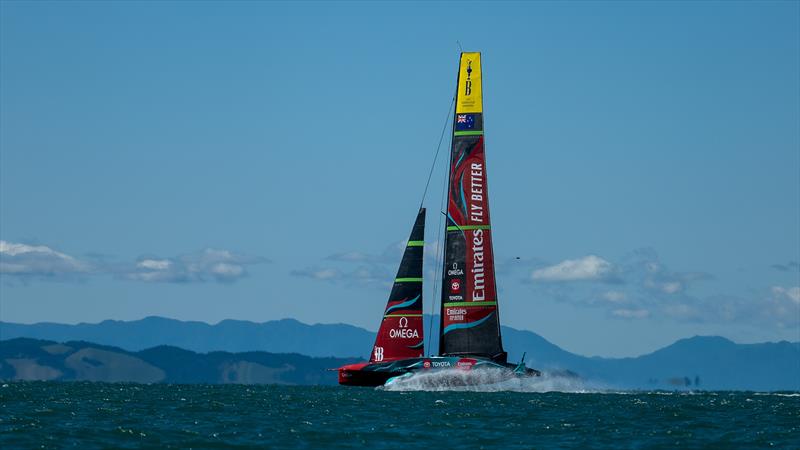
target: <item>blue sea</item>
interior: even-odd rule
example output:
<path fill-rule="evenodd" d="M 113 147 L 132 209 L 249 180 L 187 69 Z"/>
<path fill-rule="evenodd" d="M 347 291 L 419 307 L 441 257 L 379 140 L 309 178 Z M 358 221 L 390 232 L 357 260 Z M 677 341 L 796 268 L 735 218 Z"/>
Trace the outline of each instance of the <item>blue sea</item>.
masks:
<path fill-rule="evenodd" d="M 115 384 L 82 382 L 12 382 L 0 387 L 0 446 L 4 448 L 225 448 L 229 447 L 394 449 L 399 448 L 718 448 L 800 448 L 800 393 L 714 392 L 620 392 L 598 391 L 552 392 L 519 389 L 492 391 L 439 390 L 429 391 L 407 386 L 392 390 L 371 388 L 224 385 Z"/>

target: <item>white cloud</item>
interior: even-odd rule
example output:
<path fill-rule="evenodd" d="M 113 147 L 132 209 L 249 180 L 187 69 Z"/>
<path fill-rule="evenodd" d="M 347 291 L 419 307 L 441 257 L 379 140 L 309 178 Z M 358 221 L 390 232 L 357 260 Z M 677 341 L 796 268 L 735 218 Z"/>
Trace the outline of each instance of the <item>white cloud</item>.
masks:
<path fill-rule="evenodd" d="M 160 260 L 146 259 L 137 263 L 137 267 L 145 269 L 154 270 L 165 270 L 169 268 L 172 264 L 169 260 Z"/>
<path fill-rule="evenodd" d="M 338 269 L 332 268 L 307 268 L 305 269 L 297 269 L 290 272 L 292 276 L 302 277 L 325 281 L 335 281 L 341 277 L 341 273 Z"/>
<path fill-rule="evenodd" d="M 217 276 L 222 277 L 227 277 L 234 278 L 242 276 L 244 273 L 244 267 L 240 265 L 231 264 L 227 263 L 219 263 L 211 266 L 211 272 Z"/>
<path fill-rule="evenodd" d="M 92 269 L 90 265 L 66 254 L 57 251 L 49 247 L 41 245 L 36 246 L 0 240 L 0 273 L 22 277 L 33 277 L 54 278 L 89 273 Z"/>
<path fill-rule="evenodd" d="M 355 286 L 364 286 L 382 289 L 393 285 L 393 275 L 397 270 L 407 246 L 408 240 L 391 242 L 381 253 L 371 253 L 355 250 L 336 253 L 328 256 L 318 265 L 292 270 L 290 274 L 297 277 L 303 277 L 315 280 Z M 424 266 L 428 268 L 441 266 L 441 254 L 437 255 L 437 241 L 425 242 L 423 249 Z"/>
<path fill-rule="evenodd" d="M 602 280 L 612 275 L 614 268 L 612 264 L 604 259 L 594 255 L 589 255 L 582 258 L 563 261 L 555 265 L 535 270 L 531 273 L 531 278 L 536 281 L 571 281 L 594 280 Z"/>
<path fill-rule="evenodd" d="M 393 279 L 390 272 L 386 269 L 378 265 L 364 265 L 351 270 L 345 271 L 335 267 L 313 267 L 293 270 L 289 273 L 294 276 L 308 278 L 315 280 L 333 283 L 342 283 L 348 285 L 366 286 L 383 288 L 392 285 Z"/>
<path fill-rule="evenodd" d="M 377 261 L 381 258 L 376 256 L 367 254 L 362 252 L 353 251 L 351 252 L 347 252 L 339 253 L 331 255 L 326 258 L 327 260 L 349 262 L 356 262 Z"/>
<path fill-rule="evenodd" d="M 169 258 L 141 257 L 134 263 L 109 263 L 103 259 L 90 264 L 42 245 L 35 246 L 0 240 L 0 274 L 14 276 L 19 278 L 68 279 L 75 276 L 102 275 L 114 275 L 120 278 L 145 282 L 163 282 L 178 283 L 211 281 L 224 282 L 233 282 L 247 275 L 247 266 L 268 261 L 263 258 L 239 254 L 226 250 L 208 248 L 199 252 Z"/>
<path fill-rule="evenodd" d="M 137 281 L 148 282 L 157 282 L 180 283 L 213 281 L 222 282 L 233 282 L 247 275 L 247 266 L 265 262 L 266 259 L 239 254 L 226 250 L 209 248 L 197 253 L 183 255 L 173 258 L 154 258 L 150 257 L 142 258 L 132 268 L 122 270 L 119 274 L 124 278 Z"/>
<path fill-rule="evenodd" d="M 391 244 L 384 249 L 382 253 L 378 254 L 374 254 L 358 251 L 350 251 L 332 254 L 325 258 L 325 260 L 332 261 L 350 263 L 375 264 L 394 264 L 398 263 L 406 247 L 406 241 L 398 241 Z"/>
<path fill-rule="evenodd" d="M 774 296 L 780 299 L 788 299 L 796 304 L 800 305 L 800 286 L 786 288 L 779 286 L 772 286 L 771 290 Z"/>
<path fill-rule="evenodd" d="M 662 283 L 660 287 L 663 292 L 668 294 L 672 294 L 682 290 L 682 285 L 680 282 L 674 281 L 670 281 L 672 282 L 668 282 Z"/>
<path fill-rule="evenodd" d="M 649 317 L 650 314 L 648 310 L 642 309 L 617 309 L 612 311 L 612 315 L 616 317 L 628 319 L 641 319 Z"/>
<path fill-rule="evenodd" d="M 618 291 L 608 291 L 601 296 L 606 300 L 613 303 L 622 303 L 626 301 L 627 296 L 624 292 Z"/>
<path fill-rule="evenodd" d="M 761 291 L 744 294 L 721 294 L 701 296 L 692 291 L 698 282 L 713 279 L 709 273 L 694 271 L 673 271 L 661 261 L 654 249 L 645 248 L 634 251 L 618 261 L 611 261 L 592 255 L 538 268 L 531 275 L 530 279 L 543 282 L 529 284 L 539 294 L 583 307 L 600 308 L 613 317 L 632 319 L 662 318 L 685 323 L 738 323 L 761 327 L 791 328 L 800 326 L 800 286 L 772 286 Z M 546 283 L 542 281 L 562 281 L 559 283 Z M 612 291 L 609 282 L 614 282 Z M 563 281 L 581 281 L 571 283 Z"/>
<path fill-rule="evenodd" d="M 702 321 L 707 318 L 710 321 L 714 321 L 719 318 L 724 318 L 724 320 L 733 320 L 730 316 L 735 308 L 730 308 L 730 304 L 721 304 L 722 308 L 706 308 L 709 312 L 704 316 L 698 309 L 708 304 L 708 301 L 701 303 L 700 300 L 695 299 L 692 305 L 685 303 L 664 304 L 661 309 L 662 314 L 671 318 L 684 321 L 695 322 Z M 718 299 L 712 299 L 713 302 Z"/>

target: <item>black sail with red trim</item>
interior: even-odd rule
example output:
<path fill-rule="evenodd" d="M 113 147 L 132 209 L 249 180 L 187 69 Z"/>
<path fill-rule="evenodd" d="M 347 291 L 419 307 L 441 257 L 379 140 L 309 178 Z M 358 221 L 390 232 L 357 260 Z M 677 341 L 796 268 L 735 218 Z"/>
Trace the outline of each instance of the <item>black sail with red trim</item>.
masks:
<path fill-rule="evenodd" d="M 488 198 L 482 102 L 482 78 L 480 53 L 461 53 L 449 172 L 446 234 L 442 292 L 439 354 L 444 355 L 472 355 L 489 357 L 495 360 L 505 362 L 506 354 L 503 349 L 500 332 Z"/>
<path fill-rule="evenodd" d="M 422 309 L 422 294 L 425 209 L 421 208 L 418 214 L 402 258 L 389 298 L 370 358 L 371 363 L 423 356 L 424 352 Z"/>

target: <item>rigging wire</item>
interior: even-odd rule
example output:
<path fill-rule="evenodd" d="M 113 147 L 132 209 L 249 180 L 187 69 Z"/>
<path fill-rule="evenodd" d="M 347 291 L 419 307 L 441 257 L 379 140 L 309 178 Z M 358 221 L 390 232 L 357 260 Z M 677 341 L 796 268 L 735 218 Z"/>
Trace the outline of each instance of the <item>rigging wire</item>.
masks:
<path fill-rule="evenodd" d="M 422 208 L 427 192 L 431 179 L 432 175 L 436 165 L 440 151 L 442 142 L 446 132 L 450 117 L 451 112 L 453 109 L 455 99 L 455 95 L 454 95 L 449 106 L 446 118 L 442 130 L 437 148 L 429 173 L 423 194 L 420 204 L 420 208 Z"/>
<path fill-rule="evenodd" d="M 455 93 L 448 108 L 448 111 L 439 141 L 434 159 L 431 167 L 420 207 L 425 199 L 432 175 L 437 162 L 443 140 L 448 127 L 456 96 Z M 425 346 L 431 354 L 430 346 L 432 335 L 433 318 L 436 302 L 436 294 L 439 281 L 439 277 L 434 274 L 434 279 L 433 286 L 431 290 L 431 297 L 428 330 L 426 337 L 427 342 Z M 443 267 L 443 249 L 444 245 L 442 239 L 443 219 L 443 215 L 439 215 L 435 260 L 435 267 Z M 445 196 L 448 178 L 446 175 L 443 179 L 443 184 L 440 205 L 440 211 L 443 211 L 445 203 Z"/>
<path fill-rule="evenodd" d="M 443 179 L 443 183 L 440 204 L 440 212 L 438 226 L 436 252 L 435 261 L 436 267 L 440 267 L 443 271 L 444 243 L 442 235 L 444 215 L 445 201 L 447 189 L 448 178 L 446 175 Z M 428 331 L 426 335 L 428 341 L 427 346 L 430 355 L 431 351 L 430 346 L 432 335 L 433 318 L 437 299 L 436 293 L 438 284 L 440 277 L 434 275 L 434 282 L 431 295 L 430 309 Z"/>
<path fill-rule="evenodd" d="M 444 137 L 451 117 L 451 113 L 454 114 L 454 106 L 457 94 L 457 88 L 456 88 L 447 111 L 447 113 L 428 177 L 420 204 L 420 209 L 423 206 L 432 176 L 434 170 L 438 159 Z M 431 302 L 428 331 L 426 338 L 427 342 L 423 346 L 427 348 L 430 355 L 430 345 L 431 341 L 434 309 L 436 304 L 436 294 L 439 278 L 438 276 L 434 275 L 434 281 L 431 293 Z M 435 262 L 436 266 L 443 269 L 444 245 L 442 238 L 443 221 L 442 214 L 439 217 Z M 449 177 L 449 173 L 448 176 L 443 177 L 443 185 L 440 203 L 440 211 L 444 211 L 445 199 Z M 452 134 L 451 136 L 451 145 L 452 143 Z"/>

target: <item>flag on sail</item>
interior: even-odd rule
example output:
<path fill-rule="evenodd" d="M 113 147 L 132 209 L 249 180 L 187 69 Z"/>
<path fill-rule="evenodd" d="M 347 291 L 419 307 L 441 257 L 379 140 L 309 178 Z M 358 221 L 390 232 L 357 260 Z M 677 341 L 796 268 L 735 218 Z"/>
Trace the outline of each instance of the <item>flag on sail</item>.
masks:
<path fill-rule="evenodd" d="M 475 128 L 475 114 L 458 114 L 456 121 L 456 131 L 470 130 Z"/>

